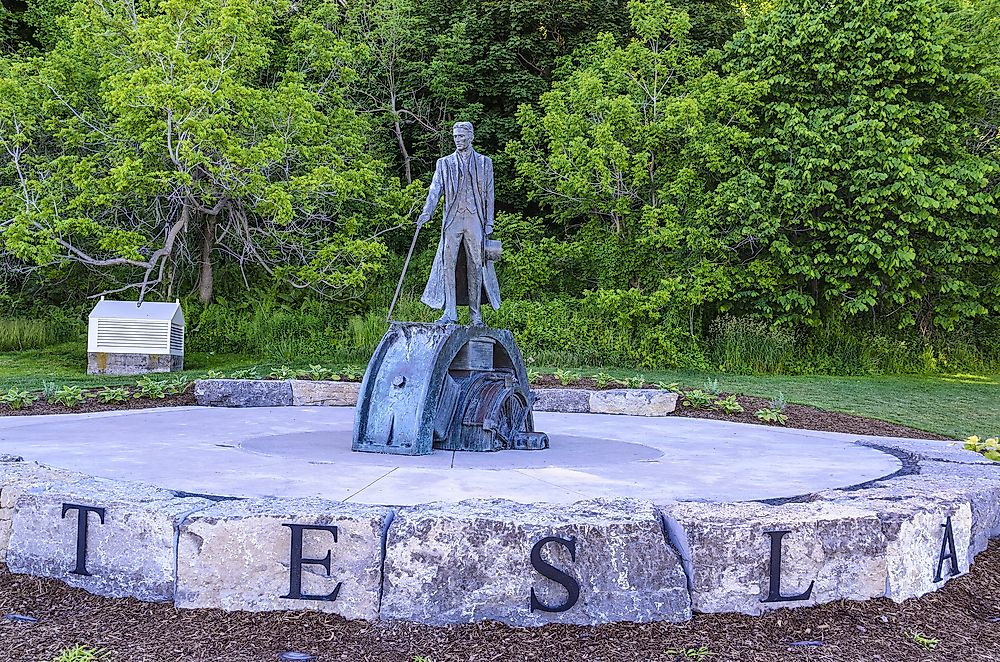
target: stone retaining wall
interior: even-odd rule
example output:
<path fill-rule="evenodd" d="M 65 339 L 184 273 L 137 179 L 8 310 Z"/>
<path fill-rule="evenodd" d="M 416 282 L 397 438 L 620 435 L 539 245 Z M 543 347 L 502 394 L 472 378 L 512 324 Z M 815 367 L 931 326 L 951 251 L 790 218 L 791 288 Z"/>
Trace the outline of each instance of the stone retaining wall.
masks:
<path fill-rule="evenodd" d="M 354 382 L 288 380 L 253 380 L 207 379 L 195 381 L 194 395 L 199 406 L 261 407 L 317 405 L 326 406 L 356 406 L 361 384 Z M 595 413 L 649 416 L 665 416 L 675 411 L 678 397 L 676 393 L 653 389 L 612 389 L 599 391 L 565 388 L 535 389 L 536 402 L 532 408 L 536 411 L 571 413 Z"/>
<path fill-rule="evenodd" d="M 800 607 L 842 599 L 861 600 L 884 596 L 898 601 L 936 590 L 953 577 L 967 572 L 974 558 L 1000 530 L 1000 466 L 957 448 L 936 448 L 926 456 L 916 442 L 898 441 L 889 450 L 910 456 L 915 473 L 883 479 L 861 487 L 825 491 L 791 503 L 653 503 L 632 499 L 586 501 L 564 506 L 483 500 L 400 507 L 298 499 L 231 499 L 187 495 L 145 485 L 92 478 L 23 461 L 0 461 L 0 553 L 12 571 L 57 578 L 97 594 L 172 601 L 180 607 L 259 611 L 294 609 L 322 610 L 357 619 L 405 620 L 436 624 L 497 620 L 518 625 L 690 619 L 692 612 L 736 612 L 755 614 L 781 607 Z"/>

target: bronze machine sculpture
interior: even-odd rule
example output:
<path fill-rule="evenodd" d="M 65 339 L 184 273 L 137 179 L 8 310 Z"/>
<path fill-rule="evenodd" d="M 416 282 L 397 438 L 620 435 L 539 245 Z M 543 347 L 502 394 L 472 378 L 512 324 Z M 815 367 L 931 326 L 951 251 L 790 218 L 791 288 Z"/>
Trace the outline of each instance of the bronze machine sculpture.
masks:
<path fill-rule="evenodd" d="M 431 272 L 421 300 L 433 308 L 443 309 L 442 317 L 432 324 L 391 321 L 391 317 L 417 237 L 416 233 L 389 311 L 389 328 L 370 360 L 357 403 L 352 450 L 421 456 L 439 450 L 494 451 L 512 449 L 538 450 L 549 446 L 546 434 L 534 431 L 532 405 L 534 401 L 523 359 L 510 331 L 490 328 L 483 323 L 480 307 L 484 299 L 495 309 L 500 308 L 500 295 L 494 264 L 503 250 L 499 242 L 489 238 L 494 225 L 494 188 L 492 160 L 472 149 L 474 127 L 468 122 L 457 122 L 452 130 L 457 151 L 437 161 L 428 197 L 417 223 L 417 233 L 430 219 L 444 196 L 441 234 Z M 470 325 L 458 325 L 457 306 L 469 307 Z"/>

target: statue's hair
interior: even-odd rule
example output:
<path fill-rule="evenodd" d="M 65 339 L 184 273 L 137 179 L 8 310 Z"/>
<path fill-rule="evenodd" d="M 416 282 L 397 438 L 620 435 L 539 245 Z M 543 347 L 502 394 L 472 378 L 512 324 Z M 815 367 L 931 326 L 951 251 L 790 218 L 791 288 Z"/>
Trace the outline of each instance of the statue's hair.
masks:
<path fill-rule="evenodd" d="M 453 129 L 457 129 L 462 128 L 467 130 L 474 135 L 474 129 L 472 123 L 467 121 L 459 121 L 454 124 Z"/>

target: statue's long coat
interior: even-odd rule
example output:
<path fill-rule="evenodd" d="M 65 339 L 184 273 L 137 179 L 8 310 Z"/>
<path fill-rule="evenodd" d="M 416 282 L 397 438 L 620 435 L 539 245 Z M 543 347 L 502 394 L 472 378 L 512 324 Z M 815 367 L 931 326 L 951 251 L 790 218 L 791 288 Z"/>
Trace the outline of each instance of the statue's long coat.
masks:
<path fill-rule="evenodd" d="M 432 215 L 443 193 L 445 197 L 442 230 L 430 275 L 421 299 L 427 305 L 433 308 L 443 309 L 445 304 L 445 283 L 446 267 L 443 254 L 444 234 L 456 215 L 459 185 L 460 167 L 458 152 L 438 159 L 423 213 Z M 494 180 L 492 159 L 473 151 L 469 167 L 472 178 L 476 211 L 481 222 L 483 241 L 487 239 L 487 228 L 492 229 L 494 220 Z M 498 282 L 493 262 L 483 257 L 483 293 L 481 301 L 488 301 L 494 309 L 499 309 L 501 303 Z M 468 287 L 465 248 L 459 250 L 455 273 L 457 305 L 468 305 Z"/>

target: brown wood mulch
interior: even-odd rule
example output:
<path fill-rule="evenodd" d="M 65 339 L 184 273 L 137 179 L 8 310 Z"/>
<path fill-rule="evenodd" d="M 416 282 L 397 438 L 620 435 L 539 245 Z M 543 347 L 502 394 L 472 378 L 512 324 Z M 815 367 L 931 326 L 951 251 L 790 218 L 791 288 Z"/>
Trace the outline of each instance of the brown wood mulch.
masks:
<path fill-rule="evenodd" d="M 844 413 L 828 411 L 804 405 L 787 404 L 783 412 L 789 418 L 785 427 L 866 435 L 926 439 L 950 439 L 945 436 L 892 423 Z M 31 415 L 97 412 L 119 410 L 130 410 L 160 407 L 197 405 L 190 387 L 184 394 L 166 396 L 162 399 L 140 398 L 131 398 L 121 403 L 103 403 L 92 397 L 73 408 L 41 399 L 22 409 L 16 410 L 4 403 L 0 403 L 0 415 Z M 712 419 L 761 425 L 776 425 L 761 422 L 754 413 L 770 404 L 767 399 L 737 394 L 737 400 L 744 408 L 744 412 L 731 414 L 715 409 L 699 409 L 683 406 L 680 402 L 673 416 Z M 550 375 L 542 375 L 532 385 L 539 388 L 563 387 L 561 383 Z M 593 379 L 584 378 L 572 384 L 572 388 L 598 389 Z"/>
<path fill-rule="evenodd" d="M 691 660 L 760 662 L 783 660 L 810 662 L 837 661 L 853 662 L 996 661 L 1000 657 L 1000 539 L 978 557 L 970 573 L 948 582 L 940 591 L 898 604 L 885 599 L 856 602 L 840 601 L 816 607 L 778 610 L 756 617 L 731 614 L 697 615 L 687 623 L 625 623 L 595 626 L 550 625 L 538 628 L 515 628 L 492 622 L 459 626 L 433 627 L 407 623 L 351 621 L 315 612 L 229 613 L 217 610 L 180 610 L 167 603 L 149 604 L 130 599 L 102 599 L 54 580 L 11 574 L 0 564 L 0 660 L 24 662 L 53 659 L 59 651 L 79 644 L 108 650 L 112 661 L 145 662 L 183 661 L 258 662 L 278 659 L 283 652 L 294 651 L 312 655 L 317 662 L 336 661 L 411 662 L 419 656 L 430 662 L 542 661 L 630 662 Z M 31 624 L 8 618 L 14 614 L 38 619 Z M 702 646 L 711 654 L 700 657 L 692 653 Z"/>

